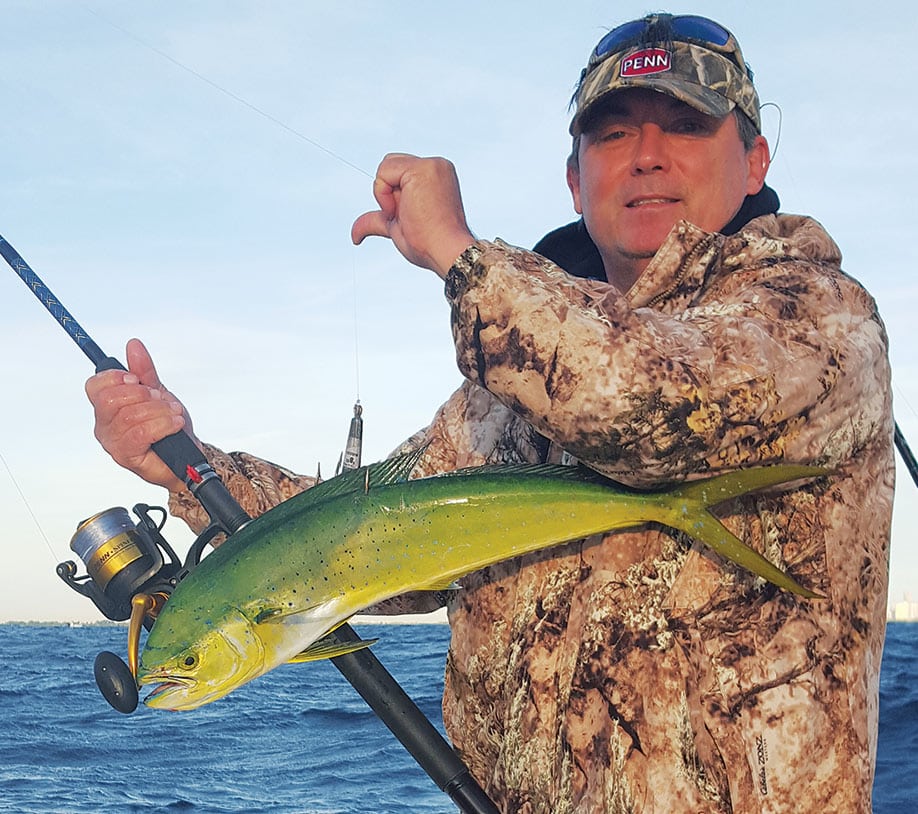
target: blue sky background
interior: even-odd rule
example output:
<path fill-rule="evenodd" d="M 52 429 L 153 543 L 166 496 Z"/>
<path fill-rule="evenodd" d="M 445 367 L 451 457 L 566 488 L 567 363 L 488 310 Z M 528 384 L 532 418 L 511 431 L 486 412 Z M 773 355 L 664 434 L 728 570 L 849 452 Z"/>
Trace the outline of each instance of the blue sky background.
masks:
<path fill-rule="evenodd" d="M 246 449 L 302 472 L 333 472 L 358 394 L 365 410 L 365 461 L 378 459 L 427 421 L 458 383 L 441 284 L 433 275 L 405 264 L 386 240 L 350 246 L 349 225 L 372 204 L 370 175 L 388 150 L 445 155 L 457 164 L 470 223 L 478 235 L 526 246 L 574 216 L 564 180 L 569 97 L 588 52 L 607 28 L 655 9 L 643 2 L 487 3 L 371 2 L 137 1 L 2 0 L 4 42 L 0 52 L 1 234 L 13 244 L 103 349 L 123 359 L 125 340 L 138 335 L 150 345 L 164 381 L 186 401 L 200 436 L 227 449 Z M 914 236 L 918 127 L 913 101 L 918 16 L 908 3 L 700 2 L 668 10 L 707 14 L 734 30 L 754 71 L 761 98 L 780 106 L 783 122 L 769 181 L 781 196 L 783 211 L 813 214 L 842 246 L 846 269 L 874 293 L 890 334 L 897 416 L 905 435 L 918 449 L 918 357 L 913 329 L 918 311 L 918 243 Z M 163 502 L 165 494 L 117 468 L 96 445 L 83 384 L 92 366 L 10 270 L 0 272 L 0 511 L 3 519 L 0 620 L 97 619 L 98 611 L 54 576 L 78 521 L 108 506 Z M 890 599 L 918 590 L 918 492 L 901 468 L 893 538 Z M 765 135 L 775 145 L 780 124 L 776 107 L 765 109 Z M 165 534 L 183 552 L 191 537 L 174 519 Z"/>

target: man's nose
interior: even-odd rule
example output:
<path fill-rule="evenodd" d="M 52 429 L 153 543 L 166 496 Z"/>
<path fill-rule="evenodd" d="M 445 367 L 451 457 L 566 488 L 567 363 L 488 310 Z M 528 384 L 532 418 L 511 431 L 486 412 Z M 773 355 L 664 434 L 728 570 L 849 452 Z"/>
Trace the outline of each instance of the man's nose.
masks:
<path fill-rule="evenodd" d="M 666 170 L 669 166 L 669 156 L 665 131 L 658 125 L 653 123 L 643 123 L 640 128 L 633 161 L 633 173 L 638 174 Z"/>

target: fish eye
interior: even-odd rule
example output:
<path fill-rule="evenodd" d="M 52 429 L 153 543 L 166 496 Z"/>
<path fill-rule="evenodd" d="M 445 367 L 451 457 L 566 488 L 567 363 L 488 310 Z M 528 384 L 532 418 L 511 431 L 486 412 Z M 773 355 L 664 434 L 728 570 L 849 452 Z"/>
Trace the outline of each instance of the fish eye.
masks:
<path fill-rule="evenodd" d="M 187 668 L 192 668 L 196 666 L 198 660 L 196 654 L 190 653 L 184 656 L 182 661 L 182 665 Z"/>

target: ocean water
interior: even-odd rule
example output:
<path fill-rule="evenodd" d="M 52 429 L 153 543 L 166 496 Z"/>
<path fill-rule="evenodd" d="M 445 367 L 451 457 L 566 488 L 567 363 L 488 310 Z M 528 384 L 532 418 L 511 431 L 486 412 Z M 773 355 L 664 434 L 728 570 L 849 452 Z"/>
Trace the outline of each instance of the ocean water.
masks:
<path fill-rule="evenodd" d="M 285 666 L 216 703 L 188 713 L 168 713 L 140 708 L 133 715 L 121 715 L 110 708 L 98 692 L 93 677 L 93 661 L 99 650 L 126 651 L 126 629 L 116 626 L 10 625 L 0 626 L 0 811 L 21 814 L 100 814 L 134 812 L 191 812 L 195 814 L 399 814 L 452 814 L 457 809 L 413 761 L 333 667 L 328 662 Z M 878 814 L 918 811 L 918 773 L 914 772 L 918 743 L 918 624 L 890 624 L 881 680 L 881 722 L 874 810 Z M 443 660 L 449 634 L 446 625 L 356 626 L 368 638 L 380 636 L 375 653 L 425 713 L 440 726 Z"/>

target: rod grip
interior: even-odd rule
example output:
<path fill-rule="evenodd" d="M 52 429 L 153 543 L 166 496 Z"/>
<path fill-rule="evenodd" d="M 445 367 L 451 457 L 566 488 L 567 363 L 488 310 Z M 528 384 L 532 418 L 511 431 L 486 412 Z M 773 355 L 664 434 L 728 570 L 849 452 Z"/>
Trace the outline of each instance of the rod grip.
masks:
<path fill-rule="evenodd" d="M 152 444 L 152 449 L 177 477 L 183 480 L 210 516 L 212 521 L 216 523 L 228 534 L 233 534 L 251 519 L 229 492 L 225 485 L 207 461 L 204 455 L 191 438 L 185 431 L 179 431 Z"/>
<path fill-rule="evenodd" d="M 95 369 L 97 373 L 107 370 L 121 370 L 127 372 L 127 368 L 116 358 L 108 356 L 101 356 L 101 350 L 100 352 L 100 358 L 94 360 L 96 365 Z"/>

